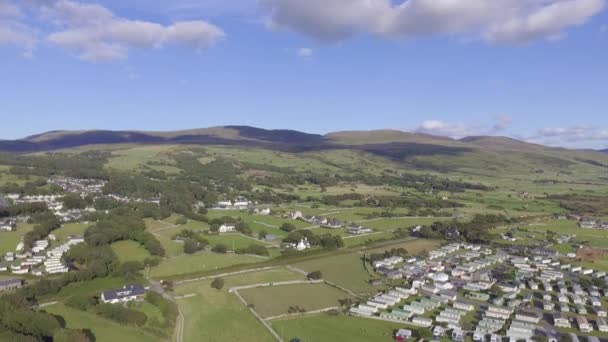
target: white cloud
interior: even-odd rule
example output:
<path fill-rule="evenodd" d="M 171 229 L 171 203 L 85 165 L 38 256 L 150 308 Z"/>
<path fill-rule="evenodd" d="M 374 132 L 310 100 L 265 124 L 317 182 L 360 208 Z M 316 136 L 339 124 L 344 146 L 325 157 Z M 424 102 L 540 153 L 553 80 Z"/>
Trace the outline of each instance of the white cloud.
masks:
<path fill-rule="evenodd" d="M 36 44 L 36 38 L 35 31 L 22 22 L 23 12 L 13 2 L 6 0 L 0 0 L 0 45 L 11 45 L 23 49 L 23 56 L 26 58 L 31 58 Z"/>
<path fill-rule="evenodd" d="M 299 48 L 297 52 L 298 56 L 306 58 L 311 57 L 312 57 L 313 53 L 313 50 L 310 48 Z"/>
<path fill-rule="evenodd" d="M 218 27 L 203 21 L 185 21 L 177 22 L 167 26 L 153 22 L 134 20 L 118 17 L 101 5 L 81 3 L 69 0 L 61 0 L 51 6 L 42 8 L 43 17 L 53 22 L 62 29 L 49 35 L 47 41 L 67 49 L 83 60 L 96 61 L 109 61 L 127 58 L 131 49 L 159 48 L 167 44 L 178 44 L 198 50 L 209 47 L 225 36 L 224 32 Z"/>
<path fill-rule="evenodd" d="M 608 129 L 604 129 L 587 126 L 572 126 L 574 127 L 556 128 L 543 128 L 538 130 L 536 136 L 532 137 L 531 139 L 539 141 L 546 139 L 557 139 L 568 142 L 579 142 L 602 141 L 608 141 Z"/>
<path fill-rule="evenodd" d="M 477 127 L 471 127 L 461 123 L 453 123 L 437 120 L 427 120 L 422 123 L 417 127 L 415 131 L 419 133 L 429 134 L 433 135 L 442 136 L 446 136 L 454 138 L 460 138 L 471 135 L 478 135 L 480 131 Z"/>
<path fill-rule="evenodd" d="M 455 123 L 438 120 L 427 120 L 420 124 L 415 130 L 416 132 L 440 136 L 445 136 L 455 138 L 462 138 L 467 136 L 490 135 L 495 135 L 505 131 L 512 124 L 512 117 L 504 115 L 495 118 L 495 123 L 490 125 L 485 125 L 481 124 L 475 125 L 470 125 L 462 123 Z"/>
<path fill-rule="evenodd" d="M 561 35 L 568 28 L 583 24 L 603 9 L 606 0 L 435 0 L 408 0 L 395 4 L 388 0 L 260 0 L 261 7 L 269 13 L 268 23 L 270 27 L 287 29 L 328 41 L 335 41 L 345 39 L 359 33 L 369 33 L 384 37 L 408 38 L 432 35 L 472 35 L 477 36 L 489 42 L 501 42 L 520 43 L 542 38 L 552 39 Z"/>

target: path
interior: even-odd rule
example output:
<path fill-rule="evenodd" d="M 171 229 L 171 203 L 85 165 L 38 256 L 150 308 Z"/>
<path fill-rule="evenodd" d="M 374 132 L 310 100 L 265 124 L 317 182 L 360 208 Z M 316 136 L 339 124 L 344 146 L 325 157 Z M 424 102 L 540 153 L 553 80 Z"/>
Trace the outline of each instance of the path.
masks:
<path fill-rule="evenodd" d="M 242 274 L 254 272 L 257 272 L 269 270 L 279 267 L 277 266 L 269 266 L 267 267 L 241 270 L 241 271 L 230 272 L 209 276 L 200 277 L 196 278 L 188 279 L 177 281 L 173 284 L 181 284 L 200 281 L 218 278 L 219 277 L 224 277 Z"/>
<path fill-rule="evenodd" d="M 259 224 L 266 227 L 270 228 L 274 228 L 278 229 L 280 227 L 273 225 L 263 222 L 259 221 L 254 221 L 254 223 Z"/>
<path fill-rule="evenodd" d="M 254 307 L 249 307 L 248 303 L 245 300 L 239 293 L 237 290 L 233 291 L 233 292 L 242 303 L 242 304 L 246 306 L 255 317 L 269 332 L 278 342 L 284 342 L 284 341 L 274 330 L 268 323 L 268 322 L 261 317 L 253 308 Z"/>
<path fill-rule="evenodd" d="M 355 238 L 372 235 L 384 233 L 389 233 L 393 231 L 377 231 L 379 232 L 365 233 L 367 234 L 353 235 L 344 237 L 341 239 L 348 239 Z"/>
<path fill-rule="evenodd" d="M 265 318 L 266 321 L 274 320 L 284 318 L 290 317 L 290 318 L 303 316 L 317 314 L 333 310 L 338 310 L 341 308 L 337 307 L 329 307 L 327 308 L 319 309 L 317 310 L 300 313 L 284 314 Z"/>

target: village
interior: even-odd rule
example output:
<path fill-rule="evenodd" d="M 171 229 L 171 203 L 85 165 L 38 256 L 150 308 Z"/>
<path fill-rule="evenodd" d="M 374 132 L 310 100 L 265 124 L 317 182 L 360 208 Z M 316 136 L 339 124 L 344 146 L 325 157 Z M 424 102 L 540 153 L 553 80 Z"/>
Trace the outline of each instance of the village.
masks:
<path fill-rule="evenodd" d="M 374 296 L 350 309 L 351 315 L 372 319 L 403 323 L 404 327 L 394 334 L 397 341 L 418 340 L 421 335 L 436 340 L 448 338 L 454 341 L 505 341 L 536 340 L 540 336 L 551 342 L 561 341 L 563 336 L 572 341 L 599 341 L 598 334 L 608 333 L 607 311 L 608 283 L 606 272 L 570 265 L 556 252 L 540 248 L 526 251 L 494 250 L 488 247 L 463 243 L 451 243 L 431 252 L 424 258 L 394 256 L 371 262 L 375 272 L 385 278 L 402 284 Z M 420 329 L 426 330 L 429 334 L 420 334 Z"/>

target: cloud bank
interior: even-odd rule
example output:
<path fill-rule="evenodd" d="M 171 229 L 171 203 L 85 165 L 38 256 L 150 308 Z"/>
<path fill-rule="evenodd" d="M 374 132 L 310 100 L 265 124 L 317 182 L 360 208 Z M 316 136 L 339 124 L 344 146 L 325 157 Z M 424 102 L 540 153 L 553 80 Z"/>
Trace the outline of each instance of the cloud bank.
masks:
<path fill-rule="evenodd" d="M 553 39 L 563 34 L 566 29 L 583 24 L 604 8 L 605 0 L 434 0 L 407 0 L 396 4 L 389 0 L 260 0 L 261 7 L 269 14 L 268 23 L 271 28 L 286 29 L 314 37 L 320 40 L 332 42 L 349 38 L 357 34 L 370 34 L 387 38 L 411 38 L 438 35 L 472 35 L 492 43 L 523 43 L 538 39 Z"/>
<path fill-rule="evenodd" d="M 44 40 L 54 45 L 65 49 L 80 59 L 91 61 L 109 61 L 125 59 L 129 56 L 129 52 L 134 49 L 150 49 L 159 48 L 169 45 L 179 45 L 199 51 L 209 47 L 224 37 L 226 33 L 220 28 L 203 20 L 178 21 L 165 25 L 155 22 L 129 19 L 118 16 L 102 5 L 69 0 L 47 1 L 28 0 L 28 8 L 32 12 L 30 16 L 38 21 L 39 26 L 50 25 L 50 32 L 44 36 Z M 32 51 L 38 40 L 27 23 L 23 9 L 9 0 L 0 0 L 0 44 L 12 44 Z"/>

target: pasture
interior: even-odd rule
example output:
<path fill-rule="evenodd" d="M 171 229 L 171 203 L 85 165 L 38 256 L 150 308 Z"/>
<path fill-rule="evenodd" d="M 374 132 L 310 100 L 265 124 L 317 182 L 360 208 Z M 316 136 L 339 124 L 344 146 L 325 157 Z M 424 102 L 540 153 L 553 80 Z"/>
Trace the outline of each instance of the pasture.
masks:
<path fill-rule="evenodd" d="M 236 341 L 245 339 L 258 342 L 271 342 L 275 341 L 267 330 L 256 320 L 247 307 L 240 302 L 235 295 L 228 292 L 230 287 L 262 283 L 295 280 L 302 280 L 302 276 L 282 268 L 277 268 L 264 271 L 224 277 L 225 285 L 221 291 L 210 287 L 212 279 L 178 285 L 175 289 L 176 296 L 194 295 L 188 298 L 178 299 L 178 304 L 185 318 L 184 331 L 184 341 Z"/>
<path fill-rule="evenodd" d="M 8 252 L 14 252 L 17 245 L 25 234 L 33 229 L 33 224 L 18 224 L 16 231 L 10 232 L 0 232 L 0 255 L 3 255 Z"/>
<path fill-rule="evenodd" d="M 272 326 L 275 331 L 287 341 L 294 338 L 298 338 L 303 341 L 326 342 L 344 341 L 355 342 L 384 341 L 392 341 L 393 331 L 400 328 L 404 328 L 403 324 L 361 318 L 341 315 L 335 316 L 321 314 L 312 316 L 278 320 L 272 322 Z"/>
<path fill-rule="evenodd" d="M 150 277 L 157 279 L 163 279 L 167 277 L 175 276 L 206 271 L 218 270 L 224 268 L 235 265 L 254 263 L 261 261 L 265 259 L 244 255 L 239 255 L 230 253 L 226 254 L 219 254 L 208 252 L 201 252 L 190 255 L 182 255 L 165 259 L 157 266 L 150 268 Z"/>
<path fill-rule="evenodd" d="M 290 307 L 297 307 L 306 311 L 313 311 L 326 308 L 339 306 L 339 300 L 347 298 L 348 294 L 340 290 L 325 284 L 322 283 L 318 284 L 306 284 L 286 285 L 263 287 L 243 290 L 239 291 L 249 305 L 253 305 L 254 309 L 264 318 L 287 314 Z"/>
<path fill-rule="evenodd" d="M 163 339 L 148 333 L 143 329 L 122 325 L 100 317 L 91 313 L 85 312 L 67 307 L 59 303 L 44 308 L 45 311 L 53 314 L 62 316 L 65 320 L 67 329 L 90 329 L 93 333 L 97 341 L 118 341 L 141 342 L 147 342 L 162 341 Z"/>
<path fill-rule="evenodd" d="M 111 247 L 114 252 L 117 256 L 120 262 L 125 263 L 123 262 L 136 261 L 143 262 L 147 258 L 151 257 L 150 253 L 140 244 L 138 242 L 127 240 L 123 241 L 119 241 L 112 244 Z"/>

